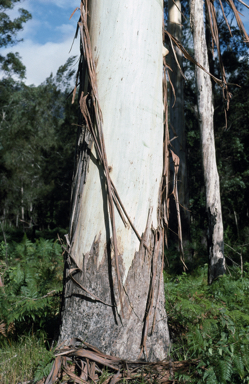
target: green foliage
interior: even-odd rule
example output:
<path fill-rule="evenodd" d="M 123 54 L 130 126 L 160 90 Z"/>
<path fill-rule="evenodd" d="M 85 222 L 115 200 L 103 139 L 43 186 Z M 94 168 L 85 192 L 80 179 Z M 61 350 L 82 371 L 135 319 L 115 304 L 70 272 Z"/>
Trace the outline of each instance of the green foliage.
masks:
<path fill-rule="evenodd" d="M 228 114 L 228 129 L 225 131 L 220 123 L 220 129 L 217 125 L 217 151 L 218 165 L 221 183 L 221 195 L 223 211 L 223 216 L 225 220 L 225 228 L 230 228 L 229 234 L 232 244 L 239 244 L 248 243 L 248 232 L 246 228 L 249 228 L 248 207 L 249 178 L 248 175 L 249 153 L 248 146 L 249 142 L 248 127 L 248 112 L 249 104 L 248 100 L 249 66 L 248 53 L 239 59 L 237 70 L 233 71 L 229 80 L 233 83 L 241 84 L 241 88 L 234 87 L 231 91 L 233 95 Z M 216 121 L 219 122 L 223 117 L 217 109 L 216 114 Z M 217 102 L 221 102 L 217 94 L 216 96 Z"/>
<path fill-rule="evenodd" d="M 71 107 L 69 98 L 67 98 L 67 90 L 74 71 L 72 67 L 75 58 L 71 56 L 65 64 L 59 68 L 55 77 L 51 75 L 44 83 L 37 87 L 31 86 L 16 82 L 11 79 L 3 79 L 0 83 L 0 106 L 1 112 L 0 147 L 0 207 L 1 215 L 4 211 L 4 221 L 16 226 L 22 225 L 26 228 L 40 229 L 57 226 L 67 227 L 69 222 L 69 204 L 71 183 L 73 168 L 75 140 L 75 135 L 77 116 L 76 109 Z"/>
<path fill-rule="evenodd" d="M 212 383 L 217 384 L 234 383 L 248 383 L 249 377 L 249 263 L 245 264 L 243 279 L 239 269 L 233 269 L 233 276 L 224 276 L 208 287 L 207 282 L 207 266 L 197 269 L 193 275 L 182 274 L 173 278 L 167 274 L 165 281 L 166 297 L 166 305 L 173 342 L 172 359 L 179 360 L 198 359 L 199 363 L 197 368 L 198 378 L 195 377 L 196 371 L 191 373 L 189 379 L 184 382 L 197 383 Z"/>
<path fill-rule="evenodd" d="M 7 264 L 6 264 L 3 243 L 1 246 L 0 260 L 3 265 L 5 262 L 5 269 L 2 275 L 4 283 L 4 287 L 0 289 L 0 319 L 8 326 L 14 323 L 15 334 L 22 334 L 28 332 L 35 332 L 46 337 L 53 337 L 54 327 L 58 322 L 60 299 L 62 288 L 63 263 L 61 246 L 56 241 L 40 239 L 33 243 L 27 239 L 26 234 L 21 243 L 10 244 Z"/>
<path fill-rule="evenodd" d="M 22 80 L 25 77 L 26 67 L 22 64 L 20 56 L 18 52 L 15 53 L 11 52 L 4 57 L 0 55 L 0 66 L 1 70 L 9 75 L 19 75 Z"/>
<path fill-rule="evenodd" d="M 0 48 L 14 45 L 23 40 L 21 39 L 17 39 L 17 33 L 23 29 L 23 24 L 27 22 L 31 18 L 31 14 L 26 10 L 22 8 L 18 9 L 19 15 L 16 19 L 11 20 L 7 12 L 12 9 L 16 3 L 20 2 L 20 0 L 2 0 L 0 6 Z M 0 54 L 0 69 L 8 76 L 15 74 L 20 76 L 20 78 L 25 78 L 25 66 L 22 65 L 18 52 L 14 53 L 10 53 L 5 57 Z"/>
<path fill-rule="evenodd" d="M 51 371 L 54 361 L 54 355 L 52 351 L 45 351 L 45 353 L 43 354 L 41 359 L 39 360 L 38 365 L 36 369 L 34 378 L 34 382 L 36 382 L 48 376 Z"/>
<path fill-rule="evenodd" d="M 15 3 L 20 2 L 20 0 L 6 0 L 2 1 L 1 0 L 0 9 L 0 47 L 6 47 L 9 45 L 13 45 L 20 41 L 16 39 L 17 32 L 23 29 L 23 23 L 27 22 L 31 18 L 31 14 L 26 10 L 21 8 L 17 11 L 19 11 L 20 16 L 12 20 L 10 18 L 6 12 L 14 7 Z"/>

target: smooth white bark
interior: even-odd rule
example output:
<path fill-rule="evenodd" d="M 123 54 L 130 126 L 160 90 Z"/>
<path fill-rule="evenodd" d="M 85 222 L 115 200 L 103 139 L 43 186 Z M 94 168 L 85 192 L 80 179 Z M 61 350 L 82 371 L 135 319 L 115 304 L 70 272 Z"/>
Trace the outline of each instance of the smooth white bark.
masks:
<path fill-rule="evenodd" d="M 149 208 L 153 207 L 152 224 L 155 229 L 158 225 L 157 216 L 159 189 L 162 174 L 163 146 L 162 63 L 162 1 L 136 0 L 135 6 L 133 0 L 122 1 L 102 0 L 93 0 L 90 4 L 89 15 L 90 13 L 89 29 L 96 68 L 99 100 L 104 122 L 103 126 L 108 164 L 112 168 L 111 175 L 113 181 L 124 205 L 139 234 L 142 235 L 145 229 Z M 96 154 L 93 146 L 89 172 L 84 190 L 79 218 L 77 226 L 73 253 L 79 267 L 82 268 L 84 255 L 88 254 L 96 236 L 100 239 L 99 265 L 106 249 L 106 216 L 103 208 L 104 204 L 100 173 L 96 163 Z M 115 212 L 118 243 L 118 251 L 122 256 L 125 269 L 124 279 L 125 279 L 135 253 L 139 248 L 139 242 L 133 230 L 125 227 L 116 209 Z"/>
<path fill-rule="evenodd" d="M 203 71 L 199 68 L 196 69 L 197 99 L 200 131 L 201 135 L 202 155 L 203 161 L 204 177 L 206 192 L 206 207 L 208 215 L 209 225 L 208 241 L 209 253 L 209 283 L 219 276 L 225 273 L 224 243 L 223 240 L 223 226 L 220 193 L 220 187 L 219 178 L 216 161 L 214 131 L 214 124 L 213 119 L 214 111 L 212 97 L 212 86 L 210 77 Z M 203 0 L 190 0 L 191 18 L 194 41 L 195 60 L 209 71 L 208 55 L 205 35 L 205 31 L 203 9 Z"/>
<path fill-rule="evenodd" d="M 79 337 L 96 346 L 106 353 L 119 356 L 124 359 L 135 360 L 140 356 L 145 357 L 150 361 L 162 360 L 166 358 L 170 344 L 163 285 L 163 241 L 161 187 L 163 168 L 163 151 L 162 32 L 163 0 L 92 0 L 89 4 L 88 15 L 89 31 L 96 73 L 99 104 L 103 115 L 103 132 L 110 175 L 125 208 L 139 235 L 143 239 L 141 244 L 133 229 L 125 226 L 116 207 L 114 213 L 116 222 L 118 255 L 113 258 L 111 225 L 108 213 L 108 201 L 106 193 L 106 177 L 93 145 L 89 155 L 89 134 L 84 126 L 79 134 L 77 171 L 74 178 L 73 203 L 71 226 L 69 255 L 66 261 L 64 294 L 60 338 L 64 340 Z M 123 281 L 118 290 L 118 271 Z M 82 69 L 81 84 L 83 88 L 83 73 Z M 89 160 L 88 173 L 85 168 Z M 75 268 L 74 260 L 79 268 Z"/>

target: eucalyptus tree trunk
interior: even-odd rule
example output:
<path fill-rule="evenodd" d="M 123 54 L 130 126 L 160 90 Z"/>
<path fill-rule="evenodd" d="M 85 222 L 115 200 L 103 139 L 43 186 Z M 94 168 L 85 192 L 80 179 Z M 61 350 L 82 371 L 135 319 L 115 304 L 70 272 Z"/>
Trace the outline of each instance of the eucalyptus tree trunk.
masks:
<path fill-rule="evenodd" d="M 71 227 L 68 242 L 70 247 L 65 270 L 64 296 L 60 342 L 75 337 L 80 337 L 85 341 L 99 348 L 105 353 L 132 360 L 143 357 L 151 361 L 162 360 L 168 355 L 169 337 L 165 307 L 163 276 L 163 234 L 161 208 L 161 184 L 163 168 L 163 113 L 162 90 L 162 30 L 163 0 L 92 0 L 89 4 L 88 15 L 88 26 L 95 69 L 99 103 L 103 118 L 103 133 L 110 176 L 129 218 L 121 211 L 114 208 L 118 255 L 118 266 L 121 277 L 120 291 L 114 252 L 114 233 L 110 217 L 110 204 L 108 207 L 108 185 L 105 171 L 101 163 L 92 137 L 84 126 L 79 131 L 77 155 L 77 164 L 73 184 Z M 81 62 L 82 73 L 81 85 L 87 87 L 83 74 L 85 62 Z"/>
<path fill-rule="evenodd" d="M 221 205 L 219 176 L 217 168 L 216 159 L 214 133 L 214 122 L 213 117 L 214 113 L 212 93 L 212 86 L 210 77 L 200 68 L 196 68 L 196 76 L 197 98 L 199 122 L 201 138 L 202 154 L 204 174 L 204 178 L 206 193 L 206 207 L 208 218 L 208 242 L 209 264 L 209 275 L 208 280 L 210 285 L 218 276 L 225 274 L 224 242 L 223 237 L 223 226 Z M 193 33 L 195 57 L 196 61 L 209 71 L 208 55 L 205 34 L 205 29 L 203 11 L 203 0 L 190 0 L 191 24 Z"/>
<path fill-rule="evenodd" d="M 180 165 L 178 175 L 178 194 L 180 206 L 182 229 L 182 235 L 184 244 L 190 239 L 190 225 L 189 202 L 188 177 L 187 170 L 186 138 L 184 112 L 184 80 L 180 69 L 177 64 L 175 57 L 176 56 L 179 65 L 182 69 L 182 52 L 175 46 L 175 54 L 173 52 L 171 47 L 170 49 L 169 64 L 173 71 L 174 72 L 170 72 L 171 81 L 173 85 L 175 93 L 173 91 L 171 86 L 170 99 L 170 138 L 172 139 L 176 137 L 172 142 L 173 150 L 180 159 Z M 182 27 L 181 2 L 178 0 L 169 0 L 168 5 L 169 9 L 168 30 L 171 34 L 181 42 L 182 38 Z M 171 215 L 171 221 L 173 220 L 177 223 L 177 215 Z M 175 232 L 177 232 L 177 228 L 173 228 Z"/>

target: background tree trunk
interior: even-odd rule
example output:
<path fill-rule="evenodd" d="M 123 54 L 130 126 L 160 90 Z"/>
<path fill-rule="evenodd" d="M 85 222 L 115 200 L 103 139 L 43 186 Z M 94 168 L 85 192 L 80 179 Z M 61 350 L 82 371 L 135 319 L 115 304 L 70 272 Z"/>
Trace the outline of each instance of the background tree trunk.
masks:
<path fill-rule="evenodd" d="M 173 150 L 180 159 L 180 164 L 178 176 L 178 192 L 180 207 L 183 243 L 185 243 L 190 240 L 190 224 L 189 201 L 188 178 L 187 167 L 186 144 L 185 122 L 184 115 L 184 80 L 180 70 L 177 64 L 171 47 L 170 46 L 169 64 L 173 71 L 172 73 L 170 70 L 170 76 L 175 92 L 175 97 L 171 87 L 170 98 L 170 139 L 177 137 L 172 143 L 174 149 Z M 181 42 L 182 38 L 182 27 L 181 2 L 178 0 L 175 1 L 169 0 L 168 4 L 169 10 L 168 31 Z M 177 234 L 177 214 L 171 214 L 170 225 Z M 175 46 L 175 51 L 178 62 L 182 69 L 182 52 Z M 175 203 L 171 203 L 171 210 L 175 211 Z"/>
<path fill-rule="evenodd" d="M 70 239 L 70 256 L 66 261 L 64 296 L 60 341 L 77 336 L 96 346 L 106 353 L 117 355 L 125 359 L 138 359 L 141 348 L 146 358 L 152 361 L 165 358 L 168 352 L 169 338 L 165 305 L 162 270 L 163 262 L 163 232 L 161 224 L 160 202 L 163 161 L 163 115 L 162 92 L 162 27 L 163 1 L 141 0 L 133 1 L 91 0 L 89 11 L 89 28 L 92 51 L 96 72 L 99 102 L 103 116 L 103 128 L 110 175 L 126 210 L 142 241 L 141 243 L 130 225 L 125 226 L 120 214 L 115 208 L 115 215 L 120 271 L 123 286 L 121 292 L 124 311 L 122 315 L 113 255 L 113 235 L 108 213 L 108 205 L 105 173 L 100 163 L 88 132 L 85 128 L 79 131 L 77 168 L 75 174 Z M 152 297 L 153 304 L 148 306 L 152 286 L 154 286 Z M 77 268 L 71 279 L 73 268 Z M 148 331 L 146 348 L 144 343 Z M 79 288 L 79 284 L 86 289 Z"/>
<path fill-rule="evenodd" d="M 225 274 L 224 242 L 223 239 L 223 226 L 220 195 L 220 187 L 219 178 L 216 161 L 214 131 L 213 116 L 214 112 L 212 96 L 212 86 L 210 77 L 205 72 L 196 67 L 196 76 L 197 98 L 199 122 L 201 138 L 202 154 L 204 174 L 204 179 L 206 191 L 206 208 L 208 216 L 208 242 L 209 264 L 209 273 L 208 280 L 210 285 L 218 276 Z M 191 24 L 193 33 L 194 43 L 195 59 L 209 72 L 208 55 L 205 34 L 205 29 L 203 11 L 203 0 L 190 0 Z"/>

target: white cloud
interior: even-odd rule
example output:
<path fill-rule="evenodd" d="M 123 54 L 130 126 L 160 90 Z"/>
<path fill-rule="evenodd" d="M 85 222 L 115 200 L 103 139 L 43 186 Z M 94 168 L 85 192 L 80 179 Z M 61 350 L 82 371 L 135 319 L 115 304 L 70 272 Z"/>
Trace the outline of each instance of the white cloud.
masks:
<path fill-rule="evenodd" d="M 31 38 L 31 36 L 35 35 L 37 30 L 41 27 L 41 22 L 37 19 L 31 19 L 26 23 L 24 24 L 23 29 L 22 31 L 18 32 L 18 38 L 25 39 Z M 19 50 L 19 45 L 18 48 Z"/>
<path fill-rule="evenodd" d="M 61 25 L 56 27 L 55 30 L 60 32 L 62 36 L 72 36 L 72 38 L 75 34 L 76 30 L 76 24 L 72 25 L 73 24 L 63 24 Z"/>
<path fill-rule="evenodd" d="M 44 11 L 49 9 L 49 5 L 53 4 L 64 9 L 68 8 L 70 13 L 81 2 L 78 0 L 74 0 L 69 4 L 68 0 L 39 0 L 34 4 L 34 0 L 27 0 L 17 3 L 13 10 L 8 12 L 11 18 L 18 17 L 18 8 L 23 7 L 35 17 L 24 24 L 24 29 L 18 33 L 18 39 L 25 39 L 22 43 L 1 50 L 1 54 L 4 56 L 9 52 L 19 52 L 23 63 L 26 67 L 26 78 L 25 83 L 28 85 L 33 84 L 38 85 L 46 79 L 51 73 L 55 74 L 60 65 L 63 65 L 70 56 L 75 55 L 79 55 L 79 41 L 75 41 L 72 50 L 69 54 L 76 28 L 76 21 L 73 19 L 59 26 L 50 25 L 48 21 L 41 21 L 37 12 L 38 8 L 35 8 L 35 4 L 39 3 L 43 6 Z M 50 38 L 53 42 L 47 42 L 44 44 L 39 43 L 39 35 L 45 30 L 50 32 Z M 57 41 L 53 41 L 56 37 Z"/>
<path fill-rule="evenodd" d="M 49 42 L 43 45 L 36 44 L 30 40 L 25 40 L 24 43 L 18 45 L 18 49 L 9 49 L 3 50 L 2 54 L 5 55 L 12 50 L 14 52 L 18 50 L 22 59 L 23 64 L 26 66 L 26 78 L 25 82 L 28 86 L 32 84 L 37 85 L 41 84 L 51 73 L 55 74 L 59 66 L 63 65 L 69 57 L 75 55 L 79 56 L 79 40 L 75 41 L 71 52 L 69 53 L 72 43 L 72 38 L 70 37 L 59 43 L 55 43 Z"/>

